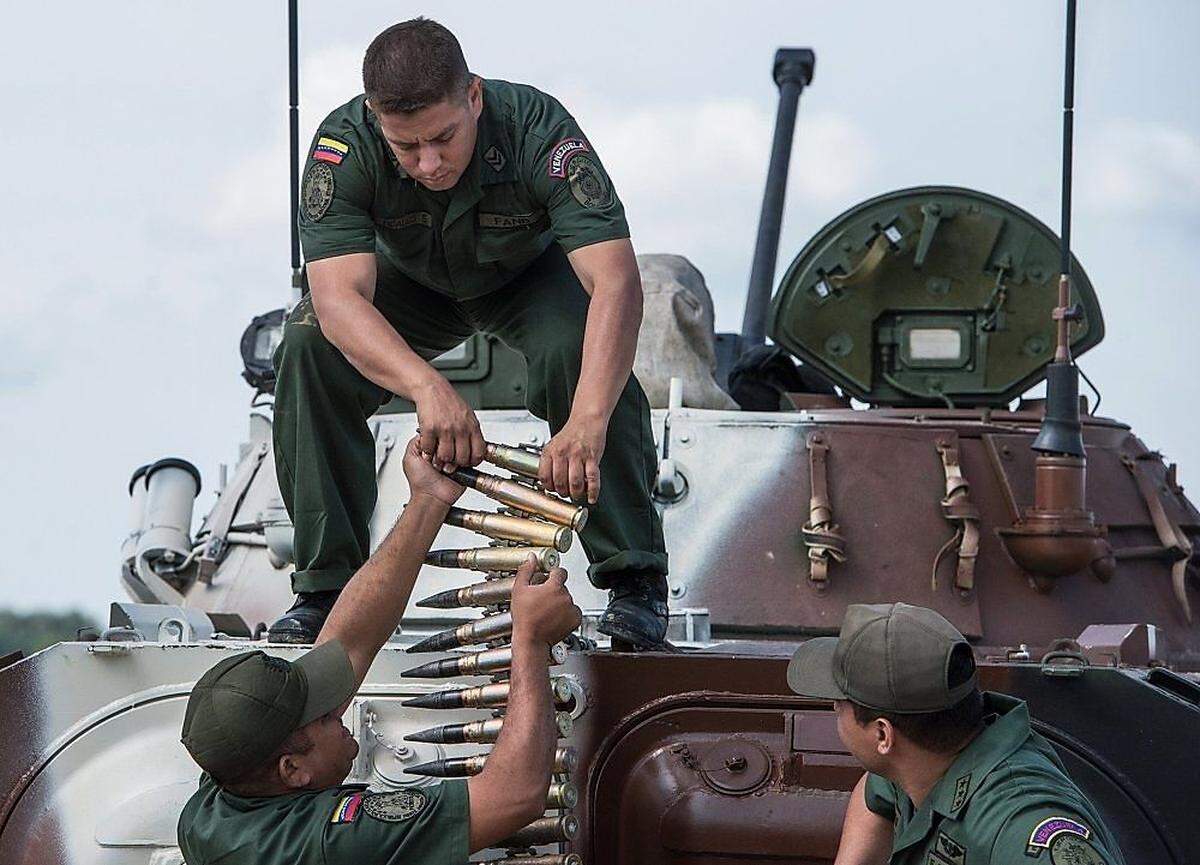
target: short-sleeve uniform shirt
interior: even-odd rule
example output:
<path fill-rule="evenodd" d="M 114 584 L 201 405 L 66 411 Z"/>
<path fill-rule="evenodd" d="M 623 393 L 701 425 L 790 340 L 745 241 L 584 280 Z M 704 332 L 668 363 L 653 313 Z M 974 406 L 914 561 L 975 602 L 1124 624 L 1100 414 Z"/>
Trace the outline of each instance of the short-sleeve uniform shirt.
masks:
<path fill-rule="evenodd" d="M 918 809 L 900 788 L 880 776 L 870 774 L 864 791 L 868 809 L 894 822 L 892 865 L 1125 865 L 1120 851 L 1093 806 L 1070 779 L 1048 741 L 1031 731 L 1025 702 L 990 692 L 984 694 L 991 722 L 958 757 Z"/>
<path fill-rule="evenodd" d="M 199 787 L 183 808 L 178 822 L 178 841 L 187 865 L 356 865 L 463 865 L 468 861 L 469 809 L 466 781 L 451 781 L 435 786 L 380 793 L 368 793 L 363 784 L 271 797 L 240 797 L 223 790 L 206 773 L 201 776 Z"/>
<path fill-rule="evenodd" d="M 435 192 L 426 189 L 404 172 L 361 95 L 332 112 L 319 127 L 304 169 L 299 220 L 301 240 L 306 261 L 354 253 L 372 252 L 406 276 L 424 286 L 459 300 L 477 298 L 502 287 L 556 241 L 567 253 L 590 244 L 630 236 L 623 207 L 593 147 L 570 114 L 554 98 L 527 85 L 485 79 L 475 152 L 467 169 L 453 189 Z"/>

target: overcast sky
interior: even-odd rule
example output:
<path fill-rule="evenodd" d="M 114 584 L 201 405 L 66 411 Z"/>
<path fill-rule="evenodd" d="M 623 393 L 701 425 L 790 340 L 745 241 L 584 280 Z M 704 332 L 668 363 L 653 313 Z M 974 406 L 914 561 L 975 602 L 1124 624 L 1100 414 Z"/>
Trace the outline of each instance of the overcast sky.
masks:
<path fill-rule="evenodd" d="M 100 620 L 119 591 L 116 553 L 126 529 L 126 484 L 132 468 L 166 454 L 190 458 L 205 476 L 197 514 L 211 506 L 219 462 L 234 462 L 252 394 L 239 377 L 238 338 L 248 319 L 288 300 L 285 6 L 284 2 L 125 3 L 25 4 L 8 16 L 0 68 L 3 120 L 0 224 L 0 607 L 80 607 Z M 926 183 L 965 185 L 1007 198 L 1057 228 L 1063 4 L 1049 0 L 993 2 L 611 2 L 604 4 L 308 2 L 300 9 L 304 141 L 325 112 L 358 93 L 361 53 L 375 33 L 399 19 L 425 13 L 455 30 L 475 73 L 534 84 L 570 107 L 607 165 L 627 208 L 638 252 L 682 252 L 703 271 L 714 296 L 719 329 L 738 328 L 776 102 L 769 66 L 776 46 L 812 46 L 818 58 L 814 82 L 801 101 L 778 272 L 816 230 L 847 207 L 879 192 Z M 1128 421 L 1147 444 L 1179 462 L 1184 482 L 1200 480 L 1197 235 L 1200 230 L 1199 4 L 1182 0 L 1090 0 L 1080 5 L 1074 248 L 1103 302 L 1108 337 L 1080 363 L 1105 393 L 1102 413 Z"/>

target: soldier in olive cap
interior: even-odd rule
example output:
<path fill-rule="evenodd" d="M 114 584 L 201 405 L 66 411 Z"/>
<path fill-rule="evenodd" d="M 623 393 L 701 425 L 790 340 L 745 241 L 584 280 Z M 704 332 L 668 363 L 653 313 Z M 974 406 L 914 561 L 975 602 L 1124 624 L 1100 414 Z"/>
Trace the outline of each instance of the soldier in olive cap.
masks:
<path fill-rule="evenodd" d="M 375 444 L 366 419 L 394 393 L 415 403 L 423 451 L 436 456 L 438 467 L 474 466 L 483 460 L 485 443 L 474 411 L 429 361 L 478 332 L 494 335 L 523 355 L 527 363 L 526 405 L 554 434 L 541 453 L 540 479 L 545 488 L 593 506 L 579 538 L 591 564 L 588 577 L 611 596 L 597 627 L 629 649 L 662 647 L 667 627 L 667 560 L 660 519 L 650 497 L 656 462 L 647 398 L 631 372 L 642 314 L 642 288 L 624 209 L 593 145 L 560 102 L 533 87 L 472 75 L 454 34 L 434 21 L 415 19 L 386 28 L 368 47 L 363 64 L 364 93 L 335 110 L 321 123 L 305 166 L 299 221 L 309 291 L 289 317 L 275 361 L 277 376 L 274 425 L 275 461 L 282 497 L 295 525 L 295 604 L 269 628 L 272 642 L 311 643 L 339 591 L 366 556 L 376 493 Z"/>
<path fill-rule="evenodd" d="M 1031 731 L 1025 703 L 1000 694 L 980 691 L 971 647 L 953 626 L 933 610 L 898 603 L 885 605 L 852 605 L 847 610 L 839 637 L 813 639 L 801 645 L 788 667 L 788 683 L 799 695 L 834 700 L 840 739 L 869 772 L 852 790 L 836 865 L 892 863 L 906 865 L 1125 865 L 1119 849 L 1094 807 L 1070 779 L 1048 741 Z"/>
<path fill-rule="evenodd" d="M 508 836 L 542 814 L 552 769 L 556 737 L 550 691 L 546 686 L 549 648 L 578 625 L 581 616 L 564 586 L 565 573 L 556 568 L 542 585 L 530 585 L 533 558 L 518 572 L 511 605 L 513 619 L 511 689 L 503 730 L 481 775 L 433 786 L 375 794 L 345 781 L 359 747 L 340 720 L 380 648 L 393 633 L 410 596 L 420 566 L 448 510 L 463 490 L 422 457 L 415 438 L 408 446 L 403 463 L 413 494 L 399 521 L 367 563 L 353 576 L 329 615 L 314 648 L 293 662 L 255 650 L 222 660 L 200 678 L 188 699 L 181 741 L 203 771 L 198 790 L 184 806 L 178 822 L 178 842 L 188 865 L 336 865 L 340 863 L 465 863 L 470 854 Z"/>

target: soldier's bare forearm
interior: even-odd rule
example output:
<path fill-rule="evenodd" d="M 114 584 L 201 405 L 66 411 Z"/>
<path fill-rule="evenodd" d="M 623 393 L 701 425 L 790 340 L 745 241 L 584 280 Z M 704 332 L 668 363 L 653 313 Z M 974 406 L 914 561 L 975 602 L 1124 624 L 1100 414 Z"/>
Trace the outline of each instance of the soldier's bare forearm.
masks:
<path fill-rule="evenodd" d="M 547 643 L 524 637 L 519 626 L 514 633 L 510 696 L 503 727 L 482 773 L 468 780 L 471 807 L 470 848 L 475 851 L 511 834 L 542 814 L 552 771 L 556 737 L 551 691 L 547 685 L 548 669 Z"/>
<path fill-rule="evenodd" d="M 866 774 L 852 791 L 844 820 L 842 833 L 835 865 L 883 865 L 888 859 L 892 850 L 893 824 L 866 807 L 865 796 Z"/>
<path fill-rule="evenodd" d="M 419 570 L 448 510 L 448 504 L 428 496 L 414 495 L 396 523 L 377 550 L 342 590 L 317 639 L 316 645 L 331 639 L 338 639 L 346 650 L 360 685 L 379 650 L 394 632 L 409 601 Z"/>
<path fill-rule="evenodd" d="M 572 419 L 607 422 L 618 400 L 633 367 L 643 308 L 642 288 L 633 250 L 628 240 L 616 240 L 585 247 L 570 254 L 569 259 L 591 297 L 585 330 L 581 371 L 572 408 Z"/>

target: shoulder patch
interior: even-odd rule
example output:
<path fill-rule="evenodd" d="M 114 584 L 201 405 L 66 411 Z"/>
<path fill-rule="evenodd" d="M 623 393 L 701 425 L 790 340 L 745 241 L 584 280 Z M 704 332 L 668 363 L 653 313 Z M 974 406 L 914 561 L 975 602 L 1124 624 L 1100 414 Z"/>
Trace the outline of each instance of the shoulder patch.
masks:
<path fill-rule="evenodd" d="M 970 788 L 971 772 L 966 775 L 959 777 L 955 782 L 954 793 L 951 806 L 952 810 L 956 810 L 962 806 L 967 798 Z"/>
<path fill-rule="evenodd" d="M 301 194 L 302 204 L 305 214 L 312 221 L 318 221 L 326 214 L 333 199 L 335 186 L 333 171 L 328 164 L 321 162 L 314 162 L 310 166 L 305 176 Z"/>
<path fill-rule="evenodd" d="M 586 208 L 606 208 L 611 202 L 611 189 L 605 177 L 597 165 L 588 156 L 576 155 L 569 161 L 568 178 L 572 194 L 579 204 Z"/>
<path fill-rule="evenodd" d="M 400 790 L 391 792 L 366 795 L 363 800 L 363 811 L 373 818 L 386 822 L 403 822 L 419 814 L 427 805 L 428 797 L 420 790 Z"/>
<path fill-rule="evenodd" d="M 1055 838 L 1050 847 L 1050 860 L 1053 865 L 1108 865 L 1107 859 L 1088 841 L 1074 834 L 1062 834 Z"/>
<path fill-rule="evenodd" d="M 551 151 L 548 161 L 548 172 L 550 177 L 563 178 L 567 177 L 567 165 L 570 155 L 581 152 L 586 152 L 590 150 L 586 142 L 582 138 L 572 137 L 563 140 L 556 144 Z"/>
<path fill-rule="evenodd" d="M 497 146 L 493 145 L 488 148 L 483 155 L 483 159 L 494 171 L 499 172 L 503 169 L 507 161 L 505 156 Z"/>
<path fill-rule="evenodd" d="M 1064 816 L 1056 816 L 1045 819 L 1035 826 L 1029 838 L 1026 851 L 1027 855 L 1035 856 L 1040 854 L 1041 850 L 1048 848 L 1059 837 L 1066 834 L 1085 839 L 1090 838 L 1091 832 L 1086 826 L 1071 818 Z"/>
<path fill-rule="evenodd" d="M 944 832 L 939 831 L 935 841 L 932 857 L 938 865 L 965 865 L 967 849 Z"/>
<path fill-rule="evenodd" d="M 345 143 L 329 137 L 322 136 L 318 140 L 312 155 L 314 159 L 337 165 L 341 163 L 349 150 L 349 146 Z"/>
<path fill-rule="evenodd" d="M 338 800 L 330 819 L 331 823 L 337 824 L 353 822 L 358 815 L 364 795 L 363 793 L 357 793 L 345 796 Z"/>

